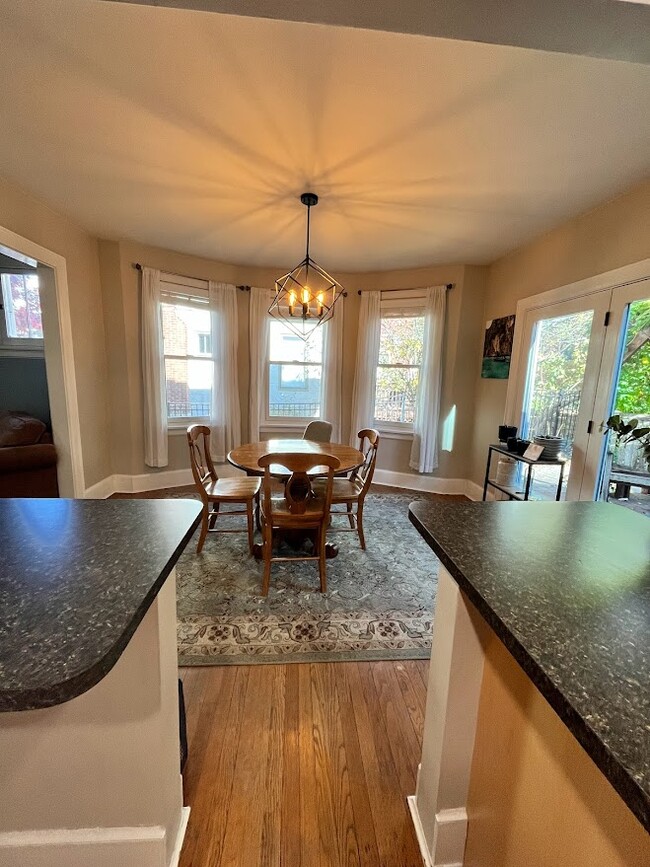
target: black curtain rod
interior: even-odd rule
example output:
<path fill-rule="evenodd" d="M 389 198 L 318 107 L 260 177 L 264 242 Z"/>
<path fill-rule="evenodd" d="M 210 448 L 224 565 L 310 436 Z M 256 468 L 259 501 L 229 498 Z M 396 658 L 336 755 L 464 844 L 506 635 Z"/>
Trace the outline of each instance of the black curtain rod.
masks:
<path fill-rule="evenodd" d="M 186 279 L 195 280 L 199 280 L 203 282 L 209 282 L 204 278 L 200 278 L 194 277 L 190 275 L 177 274 L 174 276 L 182 277 Z M 250 291 L 251 287 L 248 285 L 238 285 L 235 287 L 241 291 Z M 143 266 L 139 263 L 133 263 L 132 267 L 138 271 L 142 271 Z M 173 273 L 171 272 L 162 272 L 165 273 Z"/>
<path fill-rule="evenodd" d="M 389 292 L 402 291 L 400 292 L 409 291 L 422 291 L 429 287 L 412 287 L 409 289 L 400 289 L 396 288 L 392 289 L 372 290 L 363 290 L 366 291 L 379 291 L 380 293 Z M 455 284 L 451 283 L 446 283 L 445 286 L 446 290 L 451 290 Z M 362 290 L 358 290 L 357 294 L 360 295 L 362 294 Z"/>

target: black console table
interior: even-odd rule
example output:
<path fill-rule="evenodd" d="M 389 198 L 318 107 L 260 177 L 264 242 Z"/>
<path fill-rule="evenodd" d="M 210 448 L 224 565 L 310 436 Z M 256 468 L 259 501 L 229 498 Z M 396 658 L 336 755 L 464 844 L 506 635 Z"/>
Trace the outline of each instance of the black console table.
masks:
<path fill-rule="evenodd" d="M 561 457 L 551 460 L 538 459 L 534 460 L 510 451 L 504 446 L 492 444 L 488 448 L 488 453 L 482 499 L 486 501 L 488 487 L 495 488 L 508 496 L 510 500 L 529 501 L 532 478 L 532 470 L 534 466 L 559 466 L 559 477 L 556 492 L 555 500 L 560 501 L 564 476 L 564 470 L 567 458 Z M 494 452 L 508 457 L 527 465 L 526 477 L 523 491 L 518 491 L 514 488 L 503 486 L 490 479 L 491 458 Z"/>

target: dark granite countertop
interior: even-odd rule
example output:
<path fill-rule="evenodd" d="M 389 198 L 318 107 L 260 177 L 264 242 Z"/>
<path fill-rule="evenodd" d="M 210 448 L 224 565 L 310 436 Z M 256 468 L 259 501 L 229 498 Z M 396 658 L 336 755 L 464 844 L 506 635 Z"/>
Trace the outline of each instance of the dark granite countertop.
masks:
<path fill-rule="evenodd" d="M 585 502 L 557 503 L 529 502 L 447 503 L 418 501 L 410 505 L 410 518 L 461 588 L 648 831 L 650 827 L 650 519 L 615 505 Z"/>
<path fill-rule="evenodd" d="M 118 660 L 199 523 L 200 503 L 190 500 L 122 500 L 0 499 L 0 711 L 14 711 L 47 707 L 70 700 L 98 683 Z"/>

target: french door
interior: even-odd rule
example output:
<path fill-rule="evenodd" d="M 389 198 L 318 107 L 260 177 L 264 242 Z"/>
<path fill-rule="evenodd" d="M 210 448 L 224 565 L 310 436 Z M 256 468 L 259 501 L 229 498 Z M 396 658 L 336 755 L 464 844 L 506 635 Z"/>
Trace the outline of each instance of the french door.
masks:
<path fill-rule="evenodd" d="M 618 405 L 629 411 L 629 416 L 648 414 L 650 426 L 650 298 L 650 279 L 642 279 L 615 288 L 603 289 L 566 300 L 528 308 L 518 326 L 513 357 L 515 364 L 513 388 L 509 390 L 506 421 L 520 427 L 520 436 L 531 440 L 536 435 L 561 436 L 564 453 L 569 459 L 562 497 L 570 500 L 608 498 L 610 491 L 626 492 L 625 482 L 613 489 L 606 475 L 614 470 L 615 482 L 621 470 L 612 459 L 611 439 L 604 435 L 604 423 Z M 532 494 L 539 499 L 552 499 L 554 469 L 541 466 L 535 468 Z M 631 355 L 635 355 L 633 376 L 629 373 Z M 648 333 L 644 344 L 646 318 Z"/>

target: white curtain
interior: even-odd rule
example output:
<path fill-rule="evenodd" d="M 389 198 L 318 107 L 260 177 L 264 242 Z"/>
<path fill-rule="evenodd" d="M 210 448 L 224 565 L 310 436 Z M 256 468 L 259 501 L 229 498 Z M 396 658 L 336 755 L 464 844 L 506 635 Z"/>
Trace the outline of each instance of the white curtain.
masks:
<path fill-rule="evenodd" d="M 237 356 L 238 342 L 237 290 L 234 285 L 209 280 L 208 289 L 211 318 L 211 346 L 213 365 L 211 417 L 211 448 L 213 458 L 218 462 L 225 462 L 228 452 L 241 443 L 241 415 L 238 380 L 238 361 Z"/>
<path fill-rule="evenodd" d="M 332 424 L 332 442 L 341 442 L 341 391 L 344 299 L 340 299 L 336 304 L 333 317 L 324 324 L 325 332 L 323 336 L 323 374 L 324 378 L 323 403 L 321 417 Z"/>
<path fill-rule="evenodd" d="M 381 325 L 381 297 L 378 291 L 362 292 L 361 298 L 356 363 L 352 403 L 352 429 L 350 433 L 350 443 L 356 446 L 358 442 L 357 434 L 359 430 L 373 426 L 376 382 L 376 374 L 379 356 Z"/>
<path fill-rule="evenodd" d="M 262 440 L 261 428 L 265 414 L 264 409 L 264 403 L 266 396 L 265 378 L 269 347 L 269 317 L 268 310 L 274 295 L 270 290 L 252 287 L 250 291 L 249 338 L 250 350 L 249 422 L 249 441 L 256 442 Z"/>
<path fill-rule="evenodd" d="M 413 442 L 410 459 L 410 467 L 421 473 L 430 473 L 438 467 L 438 430 L 441 388 L 446 299 L 446 287 L 433 287 L 426 290 L 424 334 L 423 339 L 423 357 L 417 392 Z"/>
<path fill-rule="evenodd" d="M 142 364 L 144 391 L 144 458 L 147 465 L 153 467 L 165 467 L 168 463 L 168 430 L 164 352 L 162 322 L 162 311 L 159 270 L 143 267 L 142 272 Z"/>

